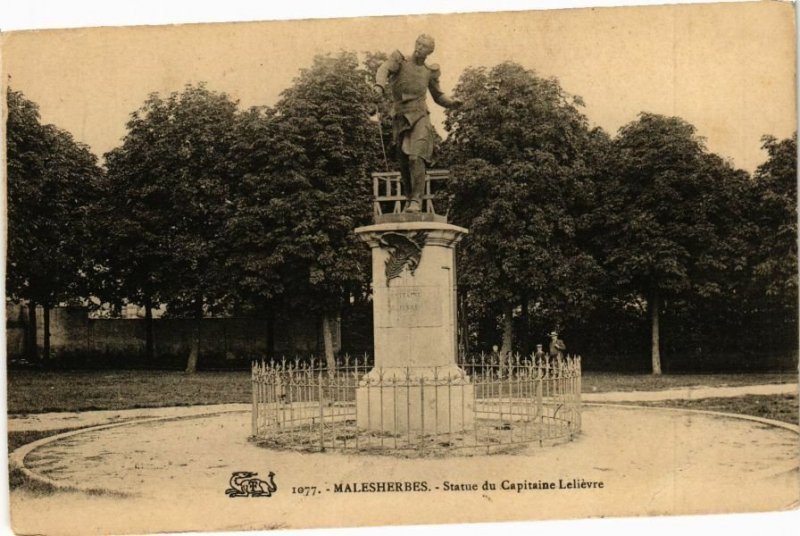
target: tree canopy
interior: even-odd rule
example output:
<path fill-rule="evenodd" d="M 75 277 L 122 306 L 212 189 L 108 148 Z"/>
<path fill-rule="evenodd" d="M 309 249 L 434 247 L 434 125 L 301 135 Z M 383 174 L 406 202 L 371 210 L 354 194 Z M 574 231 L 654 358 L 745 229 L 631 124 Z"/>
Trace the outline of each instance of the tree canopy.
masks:
<path fill-rule="evenodd" d="M 600 273 L 598 264 L 581 246 L 582 218 L 593 197 L 589 166 L 596 140 L 579 108 L 580 99 L 568 96 L 555 79 L 544 79 L 515 63 L 503 63 L 491 69 L 476 68 L 465 70 L 453 94 L 464 102 L 463 108 L 448 112 L 446 126 L 450 132 L 443 151 L 452 165 L 450 186 L 452 197 L 451 212 L 454 222 L 471 230 L 460 249 L 459 264 L 459 288 L 468 294 L 470 309 L 479 315 L 503 313 L 505 329 L 504 349 L 510 349 L 510 324 L 514 309 L 521 308 L 523 317 L 530 312 L 538 321 L 540 331 L 562 326 L 569 320 L 582 316 L 595 300 L 594 286 Z"/>
<path fill-rule="evenodd" d="M 119 266 L 127 285 L 125 296 L 135 299 L 145 295 L 168 304 L 176 311 L 200 306 L 213 310 L 224 306 L 227 291 L 224 274 L 224 243 L 221 230 L 230 213 L 231 166 L 227 157 L 231 149 L 237 104 L 226 95 L 214 92 L 201 86 L 187 86 L 182 93 L 174 93 L 165 98 L 154 94 L 131 117 L 123 144 L 106 155 L 114 220 L 115 243 L 122 246 L 109 255 L 109 262 Z"/>
<path fill-rule="evenodd" d="M 164 302 L 172 313 L 201 318 L 205 311 L 221 311 L 226 306 L 230 290 L 225 268 L 227 244 L 222 230 L 231 213 L 232 166 L 227 158 L 232 147 L 237 104 L 226 95 L 200 85 L 187 87 L 164 98 L 156 94 L 151 95 L 141 108 L 133 113 L 127 125 L 128 131 L 121 146 L 106 155 L 109 180 L 110 210 L 114 217 L 111 231 L 114 235 L 107 259 L 111 275 L 119 281 L 122 293 L 129 299 L 142 303 Z M 195 369 L 197 356 L 193 354 L 187 369 Z"/>
<path fill-rule="evenodd" d="M 9 88 L 7 95 L 8 116 L 7 129 L 7 183 L 8 191 L 7 216 L 8 228 L 6 293 L 9 298 L 28 301 L 32 306 L 39 304 L 45 308 L 45 358 L 49 348 L 49 308 L 61 303 L 88 299 L 94 290 L 92 277 L 96 267 L 95 237 L 100 227 L 92 217 L 92 211 L 101 198 L 102 171 L 88 147 L 75 141 L 71 134 L 55 126 L 41 124 L 37 105 L 25 98 L 23 94 Z"/>
<path fill-rule="evenodd" d="M 797 295 L 797 134 L 791 137 L 780 141 L 770 135 L 763 138 L 763 149 L 767 151 L 768 158 L 756 171 L 754 177 L 756 185 L 758 200 L 756 220 L 763 230 L 757 241 L 755 275 L 768 296 L 789 298 L 784 302 L 790 305 L 792 297 Z"/>
<path fill-rule="evenodd" d="M 263 312 L 276 308 L 334 314 L 354 295 L 363 295 L 368 281 L 368 253 L 354 235 L 353 228 L 368 222 L 371 212 L 369 169 L 373 169 L 379 154 L 378 128 L 370 119 L 373 106 L 365 71 L 351 52 L 318 57 L 281 96 L 276 106 L 239 111 L 235 102 L 202 86 L 191 86 L 169 96 L 151 95 L 140 110 L 133 113 L 122 146 L 106 155 L 109 173 L 110 211 L 118 216 L 108 260 L 109 271 L 121 295 L 134 300 L 166 303 L 173 314 L 250 310 Z"/>
<path fill-rule="evenodd" d="M 746 366 L 771 363 L 769 355 L 797 355 L 796 134 L 788 139 L 762 138 L 767 159 L 751 176 L 708 150 L 694 126 L 682 118 L 643 112 L 613 136 L 589 125 L 579 97 L 568 94 L 558 82 L 510 61 L 491 67 L 467 68 L 453 91 L 464 106 L 446 112 L 447 139 L 440 145 L 438 167 L 450 167 L 449 220 L 471 231 L 457 249 L 462 351 L 486 350 L 499 342 L 503 350 L 526 351 L 552 329 L 561 331 L 570 349 L 588 356 L 587 365 L 640 368 L 647 362 L 653 371 L 708 367 L 724 362 Z M 36 105 L 15 90 L 8 91 L 8 297 L 50 307 L 93 297 L 116 304 L 166 305 L 168 314 L 197 320 L 187 371 L 197 368 L 201 319 L 205 315 L 255 315 L 268 318 L 269 341 L 274 340 L 275 317 L 319 317 L 326 357 L 332 362 L 331 325 L 343 310 L 369 301 L 370 252 L 352 230 L 371 221 L 371 172 L 385 169 L 382 147 L 390 144 L 388 100 L 375 103 L 369 81 L 385 55 L 344 53 L 317 56 L 273 105 L 242 110 L 233 98 L 199 84 L 165 95 L 153 94 L 130 116 L 121 145 L 106 154 L 104 171 L 87 147 L 54 125 L 42 125 Z M 358 321 L 360 329 L 369 330 L 368 314 Z"/>
<path fill-rule="evenodd" d="M 95 267 L 91 249 L 93 231 L 96 227 L 89 217 L 91 207 L 97 204 L 102 173 L 96 158 L 84 144 L 76 142 L 69 133 L 52 125 L 42 125 L 39 118 L 38 107 L 19 92 L 9 89 L 7 97 L 8 107 L 8 220 L 7 291 L 9 297 L 28 300 L 51 307 L 60 302 L 87 297 L 91 291 L 89 277 Z"/>
<path fill-rule="evenodd" d="M 369 118 L 375 113 L 371 87 L 367 83 L 368 72 L 359 63 L 356 54 L 344 52 L 334 56 L 317 56 L 310 68 L 302 70 L 292 86 L 283 92 L 276 106 L 276 127 L 283 136 L 292 136 L 298 141 L 300 156 L 297 169 L 308 182 L 308 187 L 295 215 L 294 242 L 299 254 L 292 270 L 299 277 L 293 298 L 297 305 L 321 311 L 336 311 L 351 294 L 361 294 L 369 283 L 369 252 L 353 233 L 353 228 L 369 223 L 371 215 L 371 181 L 369 173 L 379 167 L 380 144 L 378 126 Z"/>
<path fill-rule="evenodd" d="M 650 316 L 652 368 L 654 373 L 661 373 L 660 316 L 664 309 L 697 297 L 709 298 L 722 292 L 721 281 L 732 274 L 739 257 L 731 249 L 735 244 L 734 227 L 743 209 L 737 205 L 736 193 L 746 190 L 745 177 L 706 150 L 694 127 L 680 118 L 642 112 L 639 119 L 622 127 L 612 144 L 614 166 L 600 184 L 602 203 L 598 205 L 599 225 L 597 232 L 602 258 L 617 294 L 624 301 L 642 300 Z"/>

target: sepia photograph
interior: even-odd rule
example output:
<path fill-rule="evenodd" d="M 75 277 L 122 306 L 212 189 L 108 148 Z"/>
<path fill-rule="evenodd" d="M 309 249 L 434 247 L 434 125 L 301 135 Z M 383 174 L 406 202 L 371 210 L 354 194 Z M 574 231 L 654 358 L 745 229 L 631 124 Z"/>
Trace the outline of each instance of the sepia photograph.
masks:
<path fill-rule="evenodd" d="M 305 16 L 144 21 L 131 14 L 119 21 L 1 29 L 5 332 L 5 388 L 9 525 L 14 534 L 87 535 L 316 529 L 783 512 L 800 506 L 800 411 L 798 397 L 797 130 L 796 12 L 792 2 L 765 1 L 633 6 L 483 8 L 464 13 L 439 3 L 368 13 L 320 9 Z"/>

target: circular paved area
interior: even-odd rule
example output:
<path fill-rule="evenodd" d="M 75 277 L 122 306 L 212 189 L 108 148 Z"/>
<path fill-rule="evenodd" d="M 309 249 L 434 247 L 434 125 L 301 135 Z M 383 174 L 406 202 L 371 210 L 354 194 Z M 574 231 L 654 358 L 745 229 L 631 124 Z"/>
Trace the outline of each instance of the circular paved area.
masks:
<path fill-rule="evenodd" d="M 339 526 L 391 523 L 457 522 L 578 517 L 704 513 L 786 509 L 800 497 L 798 435 L 796 431 L 732 417 L 679 410 L 606 406 L 585 408 L 583 434 L 571 443 L 550 447 L 531 446 L 514 455 L 418 459 L 383 456 L 351 456 L 333 453 L 313 454 L 262 449 L 248 442 L 250 415 L 244 412 L 143 423 L 85 432 L 41 445 L 26 455 L 25 465 L 32 471 L 65 485 L 124 493 L 129 496 L 64 492 L 40 496 L 24 490 L 11 493 L 13 528 L 19 533 L 73 534 L 284 527 Z M 274 470 L 279 491 L 271 498 L 228 499 L 224 494 L 232 471 L 257 471 L 261 477 Z M 334 493 L 334 484 L 366 481 L 427 481 L 431 491 L 415 493 Z M 503 481 L 603 481 L 604 489 L 508 492 L 500 489 Z M 494 492 L 447 492 L 440 489 L 445 481 L 482 484 L 487 478 L 498 486 Z M 323 493 L 315 498 L 292 495 L 291 487 L 316 485 Z"/>

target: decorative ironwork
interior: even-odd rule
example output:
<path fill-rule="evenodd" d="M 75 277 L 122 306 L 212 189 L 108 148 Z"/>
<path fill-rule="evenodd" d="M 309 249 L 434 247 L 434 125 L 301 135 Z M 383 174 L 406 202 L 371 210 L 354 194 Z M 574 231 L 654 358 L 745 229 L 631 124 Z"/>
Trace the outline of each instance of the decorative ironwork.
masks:
<path fill-rule="evenodd" d="M 399 277 L 404 268 L 407 267 L 410 273 L 413 275 L 420 262 L 422 252 L 428 232 L 420 231 L 412 235 L 405 233 L 389 232 L 382 234 L 379 240 L 380 245 L 389 251 L 389 257 L 385 262 L 385 271 L 387 286 L 390 280 Z"/>
<path fill-rule="evenodd" d="M 339 450 L 378 453 L 400 451 L 412 456 L 446 452 L 462 454 L 513 452 L 530 444 L 546 445 L 570 440 L 581 431 L 581 360 L 578 356 L 555 359 L 514 356 L 504 359 L 494 356 L 481 355 L 460 364 L 462 374 L 454 375 L 450 369 L 413 368 L 374 369 L 367 360 L 346 358 L 330 370 L 320 361 L 254 362 L 252 370 L 253 401 L 252 439 L 264 447 L 312 451 Z M 402 424 L 414 420 L 425 424 L 422 429 L 410 430 Z M 367 429 L 357 424 L 366 421 L 380 424 L 376 429 Z M 444 412 L 425 416 L 426 408 L 444 408 Z M 456 413 L 470 411 L 473 419 L 460 419 Z M 389 405 L 392 409 L 385 419 L 381 410 Z M 358 390 L 363 404 L 356 403 Z"/>

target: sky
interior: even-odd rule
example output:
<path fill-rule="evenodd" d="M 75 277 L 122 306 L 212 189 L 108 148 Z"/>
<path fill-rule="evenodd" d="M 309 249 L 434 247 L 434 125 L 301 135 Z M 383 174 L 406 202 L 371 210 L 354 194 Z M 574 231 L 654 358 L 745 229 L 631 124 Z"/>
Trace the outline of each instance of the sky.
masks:
<path fill-rule="evenodd" d="M 315 20 L 27 31 L 4 34 L 3 71 L 11 86 L 39 105 L 43 122 L 56 124 L 87 144 L 99 156 L 121 143 L 128 117 L 152 91 L 165 94 L 200 81 L 239 100 L 243 107 L 274 104 L 302 68 L 310 65 L 314 55 L 344 50 L 389 52 L 396 49 L 410 53 L 417 34 L 425 32 L 436 37 L 436 49 L 428 62 L 441 64 L 443 89 L 451 91 L 466 66 L 491 66 L 510 59 L 544 76 L 558 78 L 566 92 L 583 97 L 589 122 L 613 134 L 643 111 L 680 116 L 695 125 L 710 149 L 750 172 L 765 159 L 760 140 L 764 134 L 787 138 L 796 128 L 794 15 L 789 4 L 769 3 L 632 7 Z M 432 118 L 442 134 L 443 111 L 431 103 Z"/>
<path fill-rule="evenodd" d="M 205 81 L 211 89 L 223 91 L 240 100 L 242 106 L 274 104 L 280 93 L 317 54 L 342 50 L 410 51 L 417 33 L 431 33 L 438 44 L 429 61 L 441 64 L 443 88 L 451 89 L 466 66 L 491 66 L 506 60 L 516 61 L 544 76 L 556 76 L 566 91 L 583 97 L 590 122 L 612 134 L 642 111 L 681 116 L 696 126 L 711 150 L 751 171 L 765 158 L 760 148 L 761 135 L 789 136 L 796 129 L 793 15 L 787 4 L 764 3 L 649 7 L 352 19 L 63 30 L 13 33 L 5 35 L 3 66 L 11 85 L 39 104 L 43 120 L 66 129 L 101 155 L 120 143 L 128 115 L 140 106 L 149 93 L 178 91 L 187 83 Z M 443 113 L 432 104 L 434 124 L 440 123 Z"/>

